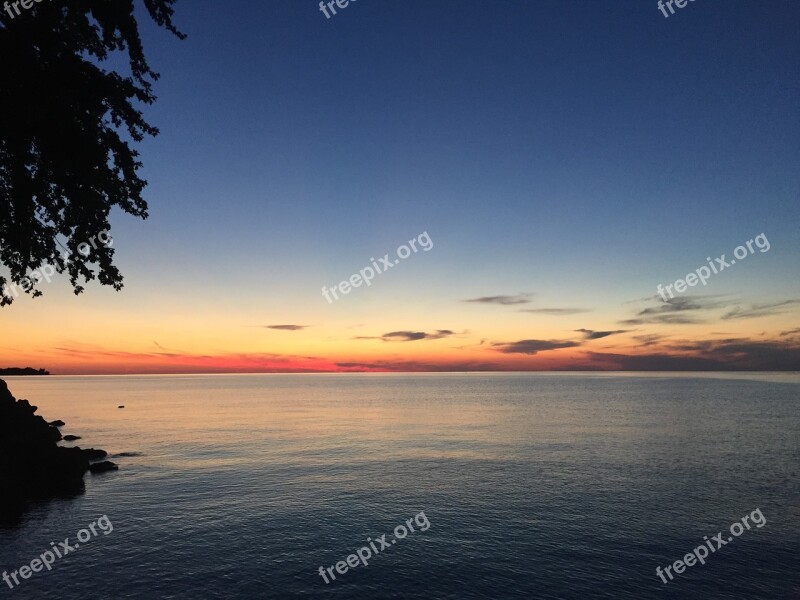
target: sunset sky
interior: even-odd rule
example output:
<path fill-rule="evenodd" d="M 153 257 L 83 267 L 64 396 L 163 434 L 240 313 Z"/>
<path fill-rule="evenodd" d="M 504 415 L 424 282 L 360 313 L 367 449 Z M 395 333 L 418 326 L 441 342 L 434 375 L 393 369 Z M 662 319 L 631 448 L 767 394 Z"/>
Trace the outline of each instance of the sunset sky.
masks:
<path fill-rule="evenodd" d="M 327 20 L 313 0 L 237 1 L 190 0 L 177 3 L 175 22 L 189 37 L 183 42 L 150 25 L 143 33 L 148 59 L 161 76 L 155 87 L 159 100 L 144 112 L 162 134 L 140 146 L 151 217 L 144 221 L 115 213 L 111 233 L 126 287 L 119 293 L 93 282 L 77 297 L 64 277 L 43 285 L 43 298 L 24 297 L 0 311 L 0 367 L 31 366 L 59 374 L 330 371 L 608 370 L 800 370 L 800 43 L 797 1 L 717 3 L 697 0 L 666 19 L 652 0 L 455 2 L 358 0 Z M 425 231 L 433 244 L 329 304 L 320 291 L 332 287 Z M 665 303 L 655 291 L 733 251 L 763 233 L 769 244 Z"/>

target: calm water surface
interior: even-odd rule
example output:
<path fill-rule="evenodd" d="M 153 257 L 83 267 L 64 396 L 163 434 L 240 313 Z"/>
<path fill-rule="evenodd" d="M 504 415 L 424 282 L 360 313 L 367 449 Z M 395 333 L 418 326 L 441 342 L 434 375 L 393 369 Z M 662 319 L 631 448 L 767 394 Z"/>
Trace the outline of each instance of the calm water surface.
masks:
<path fill-rule="evenodd" d="M 87 478 L 86 493 L 75 499 L 34 506 L 16 528 L 0 530 L 0 569 L 13 571 L 101 517 L 106 514 L 115 529 L 97 536 L 12 590 L 0 580 L 1 597 L 21 599 L 369 598 L 382 599 L 567 599 L 571 598 L 800 599 L 800 415 L 798 375 L 437 374 L 433 375 L 260 375 L 6 378 L 13 394 L 39 406 L 43 417 L 67 421 L 62 431 L 83 436 L 80 445 L 136 455 L 113 458 L 121 471 Z M 677 560 L 758 507 L 767 525 L 749 530 L 665 586 L 654 571 Z M 317 569 L 332 566 L 372 541 L 423 511 L 431 527 L 417 531 L 326 585 Z"/>

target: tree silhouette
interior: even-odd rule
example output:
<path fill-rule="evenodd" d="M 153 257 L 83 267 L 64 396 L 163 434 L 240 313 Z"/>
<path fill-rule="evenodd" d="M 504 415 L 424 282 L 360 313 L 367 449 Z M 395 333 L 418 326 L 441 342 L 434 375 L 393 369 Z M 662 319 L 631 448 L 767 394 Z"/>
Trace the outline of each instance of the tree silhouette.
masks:
<path fill-rule="evenodd" d="M 145 121 L 137 105 L 154 103 L 152 84 L 159 77 L 146 62 L 133 0 L 25 0 L 5 4 L 0 13 L 0 56 L 4 57 L 0 73 L 0 204 L 0 265 L 8 269 L 8 277 L 0 276 L 0 307 L 11 303 L 20 288 L 34 297 L 40 295 L 41 268 L 68 274 L 75 294 L 84 291 L 79 282 L 96 279 L 119 290 L 124 279 L 113 262 L 114 249 L 108 244 L 90 243 L 110 231 L 109 214 L 113 206 L 140 218 L 147 218 L 147 204 L 141 194 L 147 182 L 137 175 L 141 166 L 134 145 L 159 131 Z M 184 39 L 172 22 L 174 0 L 143 0 L 144 7 L 156 24 Z M 122 56 L 126 73 L 104 67 L 110 59 Z"/>

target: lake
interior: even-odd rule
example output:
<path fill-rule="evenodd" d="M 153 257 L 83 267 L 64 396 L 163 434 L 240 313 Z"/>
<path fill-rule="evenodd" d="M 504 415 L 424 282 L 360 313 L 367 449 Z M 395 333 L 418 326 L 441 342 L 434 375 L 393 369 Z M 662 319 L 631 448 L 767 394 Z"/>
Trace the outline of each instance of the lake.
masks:
<path fill-rule="evenodd" d="M 753 599 L 800 598 L 800 482 L 800 375 L 796 374 L 485 374 L 361 374 L 7 377 L 13 395 L 30 400 L 47 420 L 64 419 L 63 433 L 83 436 L 77 445 L 107 449 L 120 471 L 86 477 L 86 492 L 76 498 L 34 505 L 18 526 L 0 530 L 0 570 L 15 571 L 66 539 L 73 545 L 82 529 L 85 542 L 11 589 L 0 581 L 7 596 L 19 599 L 231 598 L 520 599 L 610 598 Z M 720 533 L 726 544 L 664 583 L 657 573 Z M 739 537 L 729 536 L 730 525 L 751 516 Z M 369 547 L 370 557 L 358 562 L 348 556 Z M 87 527 L 105 516 L 90 537 Z"/>

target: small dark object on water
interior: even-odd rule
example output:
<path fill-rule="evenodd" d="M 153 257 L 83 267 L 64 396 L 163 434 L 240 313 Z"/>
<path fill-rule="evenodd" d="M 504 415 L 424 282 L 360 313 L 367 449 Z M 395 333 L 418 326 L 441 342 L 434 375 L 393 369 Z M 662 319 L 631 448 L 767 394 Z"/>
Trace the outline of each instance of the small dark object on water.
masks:
<path fill-rule="evenodd" d="M 89 465 L 89 471 L 93 474 L 101 473 L 114 470 L 118 470 L 118 466 L 114 463 L 109 461 L 101 461 L 103 462 L 94 463 Z"/>
<path fill-rule="evenodd" d="M 63 427 L 65 424 L 65 422 L 61 420 L 50 421 L 49 425 L 55 427 Z"/>
<path fill-rule="evenodd" d="M 125 405 L 122 405 L 118 406 L 118 409 L 124 409 L 125 407 Z"/>
<path fill-rule="evenodd" d="M 81 436 L 71 435 L 65 435 L 67 436 L 63 436 L 63 440 L 66 441 L 75 441 L 81 439 Z"/>

